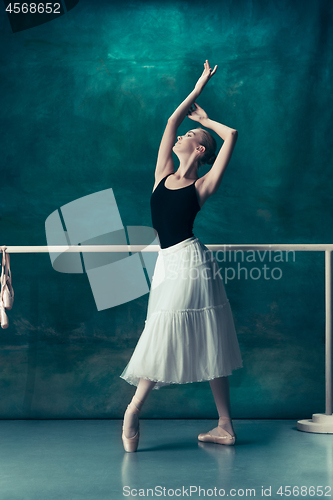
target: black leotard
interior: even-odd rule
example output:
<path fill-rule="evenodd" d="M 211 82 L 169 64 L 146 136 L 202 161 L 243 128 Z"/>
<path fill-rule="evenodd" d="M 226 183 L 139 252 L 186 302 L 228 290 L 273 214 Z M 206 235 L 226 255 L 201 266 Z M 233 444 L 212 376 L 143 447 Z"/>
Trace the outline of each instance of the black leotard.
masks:
<path fill-rule="evenodd" d="M 165 185 L 166 178 L 173 174 L 169 174 L 162 179 L 153 192 L 150 199 L 151 213 L 153 227 L 158 233 L 161 249 L 166 248 L 192 236 L 194 236 L 193 231 L 193 225 L 196 215 L 200 208 L 194 183 L 179 189 L 168 189 Z"/>

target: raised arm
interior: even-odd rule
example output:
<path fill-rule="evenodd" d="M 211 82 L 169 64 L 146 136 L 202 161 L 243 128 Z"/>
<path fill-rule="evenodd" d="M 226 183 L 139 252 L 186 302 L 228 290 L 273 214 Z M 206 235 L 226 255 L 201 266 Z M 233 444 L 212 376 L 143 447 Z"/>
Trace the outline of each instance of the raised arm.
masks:
<path fill-rule="evenodd" d="M 201 184 L 206 198 L 217 191 L 221 183 L 223 175 L 227 167 L 233 152 L 238 136 L 238 132 L 237 130 L 210 119 L 205 111 L 195 102 L 189 111 L 188 117 L 215 132 L 222 138 L 224 142 L 218 154 L 214 163 L 210 169 L 202 178 Z"/>
<path fill-rule="evenodd" d="M 188 113 L 190 108 L 198 97 L 209 80 L 217 70 L 217 65 L 213 70 L 210 68 L 208 60 L 205 61 L 203 73 L 196 84 L 193 90 L 181 104 L 177 108 L 169 118 L 160 144 L 155 172 L 155 180 L 159 180 L 166 175 L 174 172 L 174 164 L 172 154 L 172 149 L 175 143 L 176 139 L 177 130 L 180 125 Z"/>

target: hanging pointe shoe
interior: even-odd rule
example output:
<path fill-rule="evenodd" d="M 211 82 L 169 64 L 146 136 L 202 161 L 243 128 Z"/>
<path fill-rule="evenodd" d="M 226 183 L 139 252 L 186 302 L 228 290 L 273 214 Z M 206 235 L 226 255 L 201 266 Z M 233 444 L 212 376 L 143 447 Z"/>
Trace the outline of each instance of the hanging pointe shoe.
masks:
<path fill-rule="evenodd" d="M 204 442 L 212 442 L 217 444 L 228 445 L 234 445 L 237 438 L 236 434 L 233 435 L 225 429 L 225 424 L 231 423 L 231 419 L 227 417 L 220 417 L 218 427 L 215 428 L 207 433 L 202 433 L 198 435 L 198 440 Z"/>
<path fill-rule="evenodd" d="M 11 273 L 10 264 L 10 255 L 7 253 L 3 252 L 3 260 L 2 264 L 4 267 L 4 258 L 5 260 L 5 272 L 3 276 L 2 274 L 2 283 L 1 283 L 4 287 L 3 298 L 3 302 L 6 309 L 11 310 L 13 305 L 14 297 L 14 291 L 12 285 Z"/>
<path fill-rule="evenodd" d="M 2 253 L 2 268 L 0 281 L 1 285 L 1 295 L 3 302 L 4 307 L 9 310 L 12 309 L 14 298 L 14 291 L 11 282 L 10 258 L 10 256 L 5 252 L 6 247 L 1 247 Z"/>
<path fill-rule="evenodd" d="M 7 310 L 11 310 L 13 305 L 14 297 L 14 292 L 13 288 L 11 284 L 11 279 L 7 277 L 6 285 L 5 285 L 3 297 L 3 301 L 4 305 Z"/>
<path fill-rule="evenodd" d="M 4 329 L 8 328 L 9 324 L 8 317 L 6 313 L 4 304 L 1 295 L 0 300 L 0 317 L 1 327 Z"/>
<path fill-rule="evenodd" d="M 4 301 L 4 295 L 6 284 L 5 264 L 6 262 L 5 251 L 5 247 L 2 247 L 3 256 L 2 261 L 2 269 L 0 281 L 1 285 L 0 304 L 0 319 L 1 327 L 4 329 L 8 328 L 9 324 L 8 317 L 6 313 Z"/>
<path fill-rule="evenodd" d="M 140 412 L 143 403 L 134 395 L 131 402 L 127 407 L 127 409 L 125 413 L 124 418 L 122 429 L 122 439 L 124 448 L 126 452 L 135 452 L 137 449 L 139 441 L 139 433 L 140 435 L 139 426 L 139 421 L 138 416 Z M 137 430 L 134 436 L 130 437 L 126 437 L 125 433 L 131 430 L 131 427 L 125 427 L 124 422 L 125 424 L 125 420 L 126 414 L 129 419 L 137 421 Z"/>

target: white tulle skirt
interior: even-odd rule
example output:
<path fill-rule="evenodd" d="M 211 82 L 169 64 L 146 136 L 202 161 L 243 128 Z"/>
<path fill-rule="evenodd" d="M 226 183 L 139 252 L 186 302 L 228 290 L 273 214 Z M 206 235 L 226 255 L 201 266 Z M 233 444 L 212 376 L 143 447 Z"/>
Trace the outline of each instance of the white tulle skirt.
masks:
<path fill-rule="evenodd" d="M 242 360 L 230 305 L 225 292 L 223 281 L 217 262 L 213 254 L 197 237 L 193 236 L 174 245 L 160 250 L 156 261 L 149 298 L 145 326 L 129 362 L 120 376 L 130 384 L 137 386 L 141 378 L 157 381 L 154 389 L 171 384 L 180 384 L 211 380 L 218 377 L 230 375 L 234 369 L 242 368 Z"/>

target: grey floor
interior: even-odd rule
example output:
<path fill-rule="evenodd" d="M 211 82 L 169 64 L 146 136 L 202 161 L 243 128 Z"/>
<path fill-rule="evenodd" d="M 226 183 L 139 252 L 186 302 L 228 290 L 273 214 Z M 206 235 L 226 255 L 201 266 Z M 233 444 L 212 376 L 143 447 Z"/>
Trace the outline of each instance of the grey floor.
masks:
<path fill-rule="evenodd" d="M 197 442 L 197 435 L 214 427 L 217 421 L 205 420 L 148 420 L 140 419 L 141 436 L 137 453 L 124 453 L 121 438 L 122 420 L 0 420 L 0 500 L 97 500 L 133 498 L 220 498 L 224 497 L 243 498 L 269 496 L 274 499 L 295 498 L 333 498 L 333 435 L 298 432 L 295 420 L 234 420 L 234 426 L 239 439 L 234 447 Z"/>

